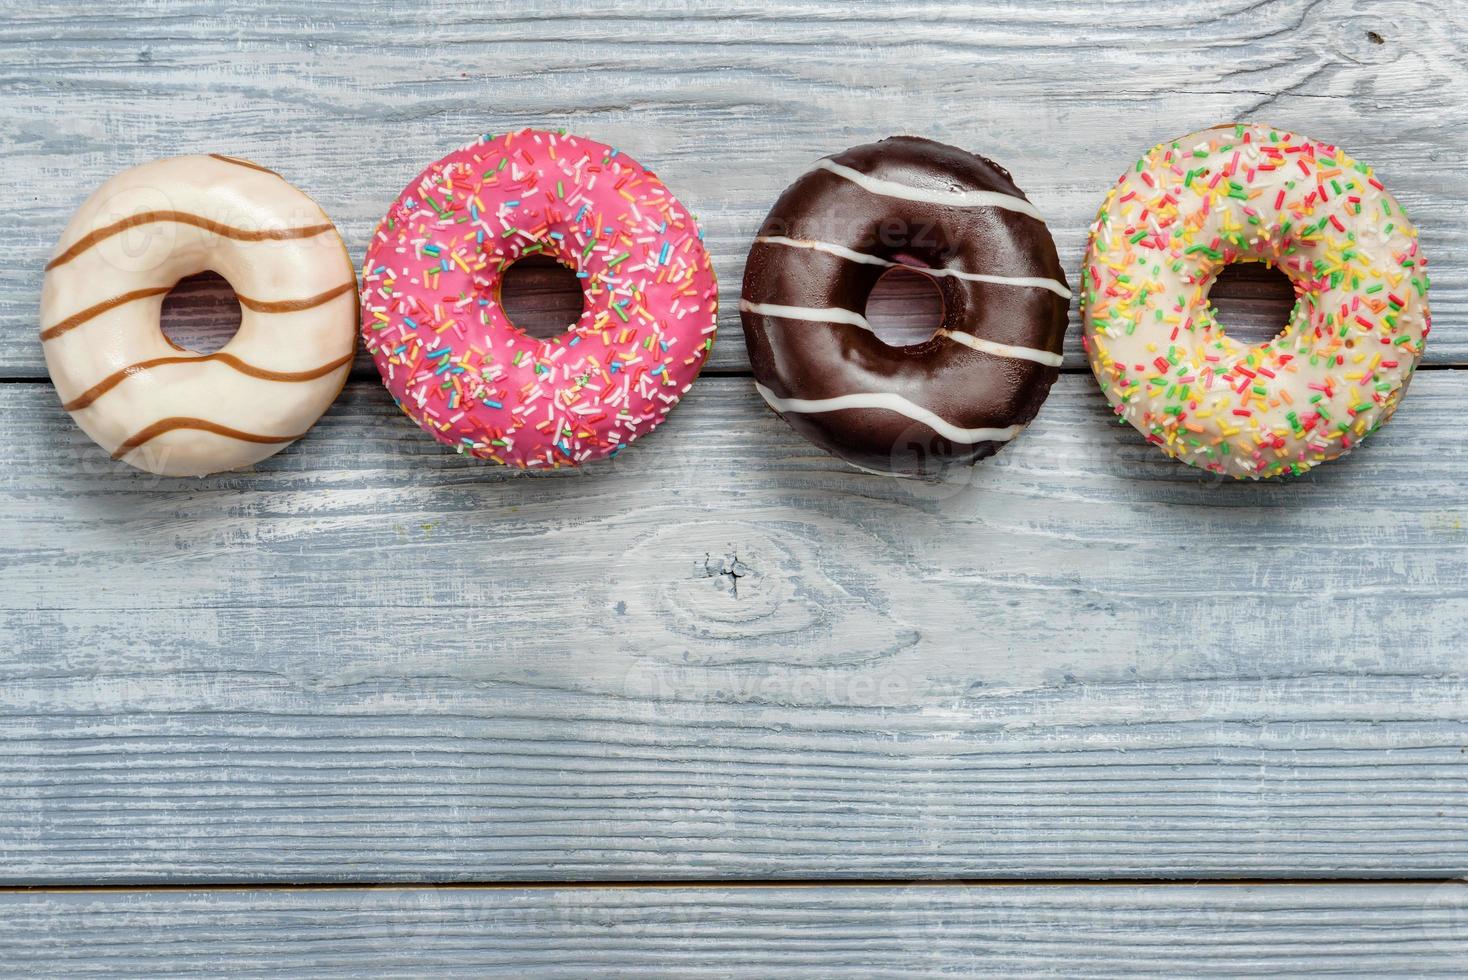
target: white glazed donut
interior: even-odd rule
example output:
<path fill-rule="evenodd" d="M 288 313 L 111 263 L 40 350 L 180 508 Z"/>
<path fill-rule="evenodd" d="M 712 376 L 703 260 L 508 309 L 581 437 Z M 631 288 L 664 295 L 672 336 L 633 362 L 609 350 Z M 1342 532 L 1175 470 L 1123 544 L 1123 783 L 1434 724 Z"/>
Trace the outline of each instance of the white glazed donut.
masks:
<path fill-rule="evenodd" d="M 1081 285 L 1086 347 L 1093 371 L 1113 408 L 1166 453 L 1193 465 L 1238 479 L 1296 474 L 1344 454 L 1391 417 L 1412 376 L 1429 332 L 1428 278 L 1414 225 L 1369 169 L 1332 145 L 1266 126 L 1231 123 L 1156 146 L 1112 188 L 1093 227 Z M 1220 270 L 1235 261 L 1266 261 L 1287 274 L 1298 299 L 1286 330 L 1266 343 L 1248 346 L 1231 339 L 1217 323 L 1207 295 Z"/>
<path fill-rule="evenodd" d="M 65 408 L 92 439 L 115 457 L 156 475 L 198 476 L 255 464 L 303 435 L 338 396 L 350 369 L 356 338 L 356 280 L 347 251 L 332 222 L 313 201 L 274 172 L 244 160 L 212 154 L 160 160 L 125 171 L 103 184 L 75 213 L 46 269 L 41 305 L 41 337 L 48 369 Z M 182 277 L 212 269 L 229 282 L 242 305 L 239 332 L 219 352 L 205 355 L 175 346 L 159 329 L 163 298 Z"/>

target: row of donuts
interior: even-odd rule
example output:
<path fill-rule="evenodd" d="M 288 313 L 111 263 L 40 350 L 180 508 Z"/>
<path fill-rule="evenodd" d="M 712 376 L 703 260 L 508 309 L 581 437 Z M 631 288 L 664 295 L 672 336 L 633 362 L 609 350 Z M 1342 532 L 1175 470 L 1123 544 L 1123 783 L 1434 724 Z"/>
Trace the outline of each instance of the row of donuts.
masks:
<path fill-rule="evenodd" d="M 154 161 L 112 177 L 77 209 L 46 268 L 41 307 L 43 352 L 66 412 L 113 457 L 161 475 L 203 475 L 256 464 L 306 433 L 345 385 L 359 334 L 397 405 L 433 437 L 465 454 L 520 468 L 553 468 L 611 457 L 661 422 L 696 379 L 715 341 L 718 286 L 695 218 L 651 171 L 606 144 L 562 133 L 526 130 L 481 139 L 431 164 L 406 187 L 374 230 L 358 281 L 342 239 L 322 209 L 272 169 L 222 153 Z M 1115 183 L 1096 217 L 1078 285 L 1087 358 L 1114 411 L 1171 456 L 1219 474 L 1248 479 L 1298 473 L 1343 454 L 1392 416 L 1430 332 L 1426 263 L 1407 215 L 1369 170 L 1335 146 L 1262 125 L 1229 124 L 1157 145 Z M 805 438 L 861 469 L 902 476 L 930 475 L 990 456 L 1023 432 L 1058 376 L 1072 290 L 1041 215 L 1002 166 L 975 154 L 918 137 L 895 137 L 821 159 L 782 194 L 758 231 L 746 264 L 740 308 L 758 395 Z M 1219 326 L 1207 294 L 1223 267 L 1242 260 L 1272 263 L 1291 279 L 1298 299 L 1285 330 L 1263 344 L 1241 345 Z M 563 336 L 537 340 L 509 321 L 499 296 L 507 267 L 538 252 L 574 269 L 583 287 L 583 313 Z M 208 269 L 228 280 L 241 306 L 240 330 L 223 349 L 206 355 L 173 345 L 159 326 L 163 299 L 180 279 Z M 931 277 L 944 302 L 940 328 L 925 342 L 894 348 L 875 335 L 863 312 L 876 281 L 899 265 Z"/>

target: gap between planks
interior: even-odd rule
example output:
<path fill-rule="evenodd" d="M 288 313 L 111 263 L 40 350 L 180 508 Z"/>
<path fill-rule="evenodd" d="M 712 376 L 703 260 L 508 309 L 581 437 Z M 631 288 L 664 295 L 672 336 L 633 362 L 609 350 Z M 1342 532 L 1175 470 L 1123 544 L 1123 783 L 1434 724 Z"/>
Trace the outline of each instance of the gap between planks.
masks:
<path fill-rule="evenodd" d="M 1468 877 L 1447 876 L 1403 878 L 1342 877 L 1328 878 L 1224 878 L 1168 879 L 1141 877 L 1094 879 L 1073 878 L 773 879 L 674 879 L 557 881 L 553 880 L 417 882 L 237 882 L 40 885 L 0 885 L 0 895 L 69 893 L 96 894 L 148 892 L 315 891 L 352 891 L 365 889 L 414 890 L 560 891 L 571 890 L 670 890 L 693 891 L 703 889 L 775 890 L 787 889 L 1004 888 L 1148 887 L 1153 888 L 1239 887 L 1400 886 L 1433 888 L 1453 884 L 1468 884 Z"/>

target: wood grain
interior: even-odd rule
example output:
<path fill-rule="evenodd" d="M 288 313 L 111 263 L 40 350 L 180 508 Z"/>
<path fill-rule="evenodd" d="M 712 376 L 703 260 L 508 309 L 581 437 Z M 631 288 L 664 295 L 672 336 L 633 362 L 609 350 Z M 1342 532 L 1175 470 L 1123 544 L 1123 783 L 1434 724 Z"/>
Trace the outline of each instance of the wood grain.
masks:
<path fill-rule="evenodd" d="M 1468 875 L 1468 453 L 1459 431 L 1468 408 L 1468 225 L 1462 161 L 1468 122 L 1468 6 L 1450 0 L 902 3 L 533 0 L 491 10 L 475 0 L 404 4 L 177 1 L 0 3 L 0 180 L 9 242 L 0 269 L 0 873 L 0 971 L 34 975 L 702 975 L 1460 975 L 1468 954 L 1464 883 L 1077 884 L 1087 879 L 1446 879 Z M 1079 266 L 1088 225 L 1109 182 L 1154 142 L 1228 119 L 1263 120 L 1335 141 L 1375 168 L 1418 221 L 1436 280 L 1429 357 L 1398 417 L 1351 457 L 1284 484 L 1223 484 L 1166 459 L 1109 418 L 1071 332 L 1064 375 L 1035 425 L 997 458 L 943 483 L 895 481 L 855 472 L 796 438 L 752 393 L 736 305 L 748 241 L 776 195 L 819 155 L 897 132 L 915 132 L 982 151 L 1007 166 L 1050 220 L 1066 269 Z M 110 461 L 59 409 L 35 338 L 42 269 L 74 207 L 111 173 L 164 155 L 224 151 L 277 169 L 323 204 L 358 257 L 384 207 L 423 165 L 481 131 L 561 126 L 620 146 L 652 166 L 700 216 L 721 282 L 721 333 L 708 373 L 663 427 L 614 461 L 578 472 L 522 477 L 445 452 L 394 409 L 364 358 L 340 400 L 308 437 L 250 472 L 163 480 Z M 201 282 L 169 299 L 173 337 L 216 348 L 237 316 L 222 284 Z M 1277 285 L 1252 269 L 1216 290 L 1228 326 L 1255 338 L 1284 318 Z M 509 295 L 540 336 L 574 315 L 578 298 L 532 267 Z M 898 340 L 931 328 L 921 283 L 893 283 L 867 312 Z M 21 891 L 20 886 L 102 884 L 118 890 Z M 659 887 L 576 887 L 636 879 Z M 452 887 L 487 880 L 541 887 Z"/>
<path fill-rule="evenodd" d="M 0 420 L 11 456 L 0 476 L 0 648 L 8 649 L 0 698 L 0 875 L 7 882 L 706 878 L 724 876 L 1412 876 L 1468 873 L 1468 685 L 1461 653 L 1468 624 L 1462 442 L 1454 437 L 1468 397 L 1458 371 L 1421 374 L 1396 419 L 1353 455 L 1286 484 L 1220 484 L 1163 457 L 1107 417 L 1090 378 L 1064 376 L 1033 428 L 997 458 L 948 484 L 898 481 L 856 473 L 808 446 L 761 406 L 747 379 L 705 378 L 662 428 L 604 467 L 524 478 L 444 452 L 394 409 L 378 383 L 354 383 L 309 437 L 251 472 L 190 481 L 157 479 L 108 461 L 59 410 L 47 384 L 0 385 Z"/>
<path fill-rule="evenodd" d="M 863 5 L 738 0 L 713 8 L 691 3 L 525 3 L 487 17 L 478 0 L 443 0 L 427 15 L 413 7 L 366 10 L 356 0 L 324 0 L 307 10 L 284 0 L 226 9 L 209 0 L 41 5 L 4 0 L 0 20 L 0 185 L 7 203 L 8 250 L 0 268 L 0 374 L 31 378 L 45 373 L 36 331 L 41 268 L 74 207 L 109 174 L 156 157 L 185 152 L 229 152 L 271 165 L 316 198 L 340 226 L 355 257 L 387 204 L 423 165 L 477 133 L 524 126 L 563 127 L 619 145 L 650 165 L 700 214 L 722 287 L 721 335 L 711 362 L 715 372 L 747 369 L 736 303 L 749 238 L 778 193 L 820 155 L 893 133 L 914 132 L 971 147 L 1007 165 L 1050 220 L 1066 269 L 1078 268 L 1088 224 L 1110 182 L 1155 142 L 1228 119 L 1264 120 L 1338 142 L 1374 167 L 1419 223 L 1436 278 L 1430 364 L 1468 362 L 1468 283 L 1451 271 L 1468 261 L 1467 199 L 1458 134 L 1468 128 L 1468 6 L 1448 0 L 1248 0 L 1116 3 L 1097 11 L 1066 2 Z M 1078 331 L 1071 330 L 1069 365 L 1078 366 Z"/>
<path fill-rule="evenodd" d="M 933 976 L 955 974 L 990 977 L 1367 976 L 1459 976 L 1468 954 L 1468 885 L 1051 887 L 601 888 L 477 889 L 454 888 L 30 893 L 0 895 L 0 946 L 6 950 L 7 969 L 39 975 L 133 976 L 198 975 L 374 976 L 729 977 Z"/>

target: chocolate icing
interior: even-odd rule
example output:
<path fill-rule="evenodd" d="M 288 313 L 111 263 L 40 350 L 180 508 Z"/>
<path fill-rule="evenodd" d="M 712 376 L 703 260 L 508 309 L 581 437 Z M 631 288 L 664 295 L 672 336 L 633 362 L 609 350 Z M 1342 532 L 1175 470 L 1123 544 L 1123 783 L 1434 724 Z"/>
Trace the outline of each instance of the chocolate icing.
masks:
<path fill-rule="evenodd" d="M 972 281 L 947 274 L 933 278 L 944 300 L 941 329 L 1008 346 L 1057 362 L 1067 322 L 1068 292 L 1053 242 L 1042 220 L 1006 206 L 961 206 L 876 193 L 843 174 L 817 167 L 785 190 L 761 226 L 758 238 L 787 239 L 784 243 L 757 240 L 749 254 L 744 278 L 742 319 L 756 381 L 777 399 L 821 400 L 861 394 L 895 395 L 961 429 L 1008 429 L 1031 421 L 1059 373 L 1054 364 L 975 349 L 941 334 L 913 346 L 891 347 L 861 325 L 776 315 L 746 308 L 751 304 L 863 313 L 870 291 L 889 265 L 839 253 L 849 250 L 889 262 L 1002 277 L 1033 277 L 1054 281 L 1053 287 Z M 781 417 L 811 442 L 861 467 L 903 475 L 929 475 L 954 462 L 971 463 L 996 453 L 1004 441 L 955 442 L 907 414 L 880 406 L 820 411 L 784 411 Z M 1029 208 L 1006 170 L 982 157 L 926 139 L 903 136 L 855 147 L 828 159 L 830 163 L 913 190 L 915 196 L 939 197 L 972 191 L 1002 194 Z"/>

